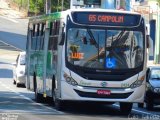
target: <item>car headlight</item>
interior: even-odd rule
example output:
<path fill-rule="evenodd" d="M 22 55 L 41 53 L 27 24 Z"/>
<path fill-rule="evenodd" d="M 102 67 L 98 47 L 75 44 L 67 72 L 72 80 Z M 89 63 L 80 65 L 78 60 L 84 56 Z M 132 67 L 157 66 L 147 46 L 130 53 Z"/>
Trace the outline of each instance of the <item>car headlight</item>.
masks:
<path fill-rule="evenodd" d="M 156 93 L 160 93 L 160 88 L 154 88 L 154 92 Z"/>
<path fill-rule="evenodd" d="M 141 77 L 129 86 L 131 87 L 129 88 L 133 88 L 131 89 L 141 86 L 145 78 L 145 76 L 143 76 Z"/>
<path fill-rule="evenodd" d="M 79 84 L 70 76 L 65 73 L 64 72 L 64 77 L 67 83 L 72 85 L 75 86 Z"/>

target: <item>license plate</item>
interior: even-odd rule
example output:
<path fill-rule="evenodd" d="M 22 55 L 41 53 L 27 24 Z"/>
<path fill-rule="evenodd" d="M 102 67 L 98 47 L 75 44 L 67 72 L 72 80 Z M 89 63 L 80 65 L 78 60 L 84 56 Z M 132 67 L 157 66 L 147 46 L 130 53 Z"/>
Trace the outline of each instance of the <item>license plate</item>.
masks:
<path fill-rule="evenodd" d="M 100 95 L 110 95 L 111 93 L 111 91 L 109 90 L 97 90 L 97 94 Z"/>

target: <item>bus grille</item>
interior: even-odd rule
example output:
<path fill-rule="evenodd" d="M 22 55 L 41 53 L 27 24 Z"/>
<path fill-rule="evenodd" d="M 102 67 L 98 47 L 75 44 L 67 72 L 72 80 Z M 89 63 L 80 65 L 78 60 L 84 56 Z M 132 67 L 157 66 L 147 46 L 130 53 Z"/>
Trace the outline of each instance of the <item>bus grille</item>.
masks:
<path fill-rule="evenodd" d="M 84 92 L 77 90 L 74 89 L 75 92 L 81 97 L 94 98 L 98 98 L 111 99 L 125 99 L 129 97 L 133 92 L 125 93 L 112 93 L 109 95 L 99 95 L 96 93 L 88 92 Z"/>

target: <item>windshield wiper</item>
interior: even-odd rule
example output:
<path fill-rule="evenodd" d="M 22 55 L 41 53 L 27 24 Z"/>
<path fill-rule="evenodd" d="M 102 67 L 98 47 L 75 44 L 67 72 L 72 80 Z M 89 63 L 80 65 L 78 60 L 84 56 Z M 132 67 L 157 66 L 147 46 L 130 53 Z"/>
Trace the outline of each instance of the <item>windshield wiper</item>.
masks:
<path fill-rule="evenodd" d="M 87 28 L 87 31 L 90 37 L 94 42 L 95 47 L 98 48 L 98 45 L 93 35 L 93 34 L 90 29 Z"/>
<path fill-rule="evenodd" d="M 114 40 L 115 42 L 113 42 L 113 40 L 112 40 L 113 44 L 117 45 L 117 42 L 119 42 L 120 39 L 120 40 L 125 32 L 125 30 L 122 31 L 118 35 L 115 40 Z M 121 43 L 124 44 L 124 42 L 123 41 L 121 43 L 118 44 L 121 45 Z M 113 39 L 113 38 L 112 38 Z"/>
<path fill-rule="evenodd" d="M 160 79 L 159 77 L 154 77 L 156 78 L 150 78 L 153 79 Z"/>

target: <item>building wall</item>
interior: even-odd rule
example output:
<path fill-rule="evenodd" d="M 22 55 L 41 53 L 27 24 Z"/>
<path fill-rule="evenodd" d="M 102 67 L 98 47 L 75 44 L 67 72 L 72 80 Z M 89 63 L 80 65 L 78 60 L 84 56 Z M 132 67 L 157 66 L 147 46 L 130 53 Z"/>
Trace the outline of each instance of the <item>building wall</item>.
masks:
<path fill-rule="evenodd" d="M 119 10 L 120 9 L 130 11 L 131 6 L 130 8 L 131 4 L 130 0 L 102 0 L 101 5 L 102 8 L 107 9 L 118 9 Z"/>

